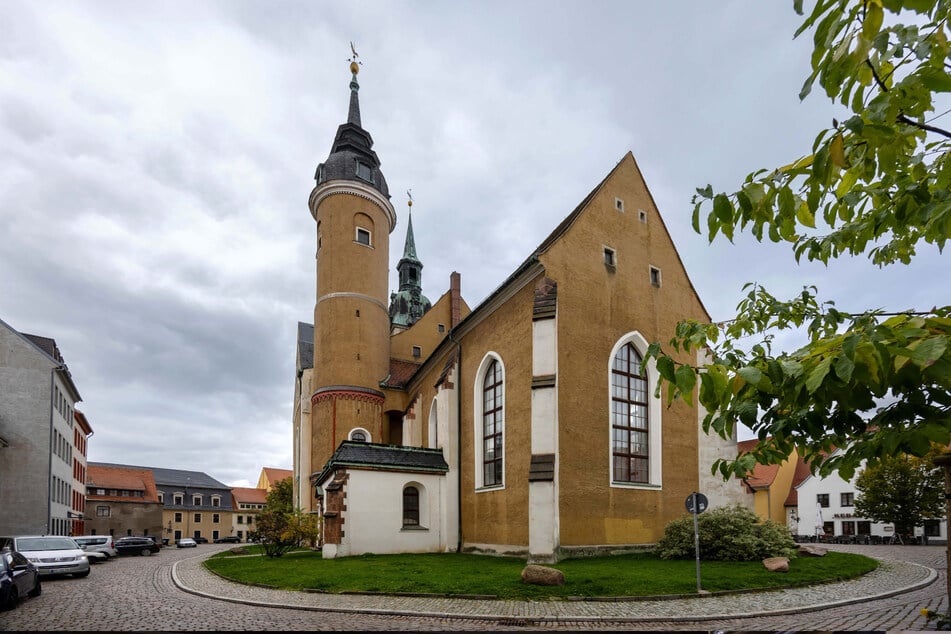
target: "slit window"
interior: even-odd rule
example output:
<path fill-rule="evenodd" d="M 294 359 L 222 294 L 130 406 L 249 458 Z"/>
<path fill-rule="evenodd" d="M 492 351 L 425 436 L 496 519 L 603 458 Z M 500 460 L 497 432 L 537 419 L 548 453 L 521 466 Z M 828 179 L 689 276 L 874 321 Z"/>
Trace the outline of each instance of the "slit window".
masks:
<path fill-rule="evenodd" d="M 616 267 L 616 254 L 615 250 L 604 246 L 603 255 L 604 253 L 604 261 L 605 265 L 612 268 Z"/>
<path fill-rule="evenodd" d="M 652 266 L 650 268 L 650 281 L 653 286 L 657 287 L 661 287 L 661 273 L 660 269 Z"/>

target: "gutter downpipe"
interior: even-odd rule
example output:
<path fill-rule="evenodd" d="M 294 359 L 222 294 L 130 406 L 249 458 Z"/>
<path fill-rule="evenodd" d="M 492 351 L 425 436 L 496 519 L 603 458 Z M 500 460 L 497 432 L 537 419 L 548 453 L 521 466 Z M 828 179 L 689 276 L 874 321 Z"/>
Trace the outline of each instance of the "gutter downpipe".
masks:
<path fill-rule="evenodd" d="M 456 344 L 457 354 L 457 377 L 456 381 L 457 389 L 457 488 L 457 553 L 461 553 L 463 540 L 462 527 L 462 508 L 461 495 L 462 491 L 461 478 L 461 454 L 462 422 L 461 413 L 462 409 L 461 405 L 462 395 L 462 351 L 461 342 L 453 338 L 455 328 L 450 328 L 448 337 L 451 342 Z"/>

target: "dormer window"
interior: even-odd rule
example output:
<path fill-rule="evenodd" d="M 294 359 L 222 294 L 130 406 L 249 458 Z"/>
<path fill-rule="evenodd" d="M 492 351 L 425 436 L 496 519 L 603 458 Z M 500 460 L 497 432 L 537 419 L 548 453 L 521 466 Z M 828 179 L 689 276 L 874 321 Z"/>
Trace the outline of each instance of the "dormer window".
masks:
<path fill-rule="evenodd" d="M 356 161 L 356 175 L 357 177 L 370 183 L 373 183 L 373 175 L 371 167 L 359 161 Z"/>

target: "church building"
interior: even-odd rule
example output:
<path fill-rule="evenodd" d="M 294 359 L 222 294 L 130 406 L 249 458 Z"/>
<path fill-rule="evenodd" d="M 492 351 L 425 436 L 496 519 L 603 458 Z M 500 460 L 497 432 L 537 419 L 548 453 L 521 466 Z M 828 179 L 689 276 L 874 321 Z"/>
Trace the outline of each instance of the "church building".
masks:
<path fill-rule="evenodd" d="M 678 320 L 709 320 L 630 151 L 555 228 L 488 298 L 472 310 L 461 296 L 461 275 L 452 273 L 447 291 L 433 303 L 422 294 L 422 262 L 417 255 L 411 215 L 407 223 L 397 291 L 388 291 L 389 240 L 398 220 L 371 136 L 360 121 L 358 65 L 352 61 L 348 118 L 338 129 L 328 157 L 317 169 L 308 207 L 316 224 L 316 299 L 313 324 L 299 323 L 294 421 L 294 504 L 323 517 L 323 557 L 400 552 L 479 552 L 516 555 L 548 563 L 568 556 L 654 545 L 667 523 L 685 513 L 685 499 L 694 491 L 704 492 L 713 507 L 742 500 L 740 484 L 716 480 L 709 471 L 716 457 L 736 457 L 736 442 L 702 432 L 703 410 L 679 400 L 668 407 L 656 393 L 658 374 L 652 361 L 642 373 L 641 362 L 650 342 L 670 340 Z M 694 353 L 681 355 L 680 362 L 697 364 Z"/>

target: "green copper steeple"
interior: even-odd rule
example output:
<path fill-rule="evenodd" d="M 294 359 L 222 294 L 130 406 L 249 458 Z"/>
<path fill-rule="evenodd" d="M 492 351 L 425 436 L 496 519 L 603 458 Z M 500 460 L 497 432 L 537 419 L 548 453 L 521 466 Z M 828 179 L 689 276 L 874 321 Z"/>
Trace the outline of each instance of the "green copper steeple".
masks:
<path fill-rule="evenodd" d="M 391 294 L 391 300 L 389 311 L 391 322 L 391 328 L 400 330 L 408 328 L 414 324 L 431 308 L 431 301 L 423 295 L 421 289 L 421 274 L 423 266 L 417 256 L 411 215 L 412 199 L 411 194 L 407 192 L 409 198 L 408 205 L 409 209 L 408 224 L 403 256 L 397 266 L 399 277 L 399 291 Z"/>

